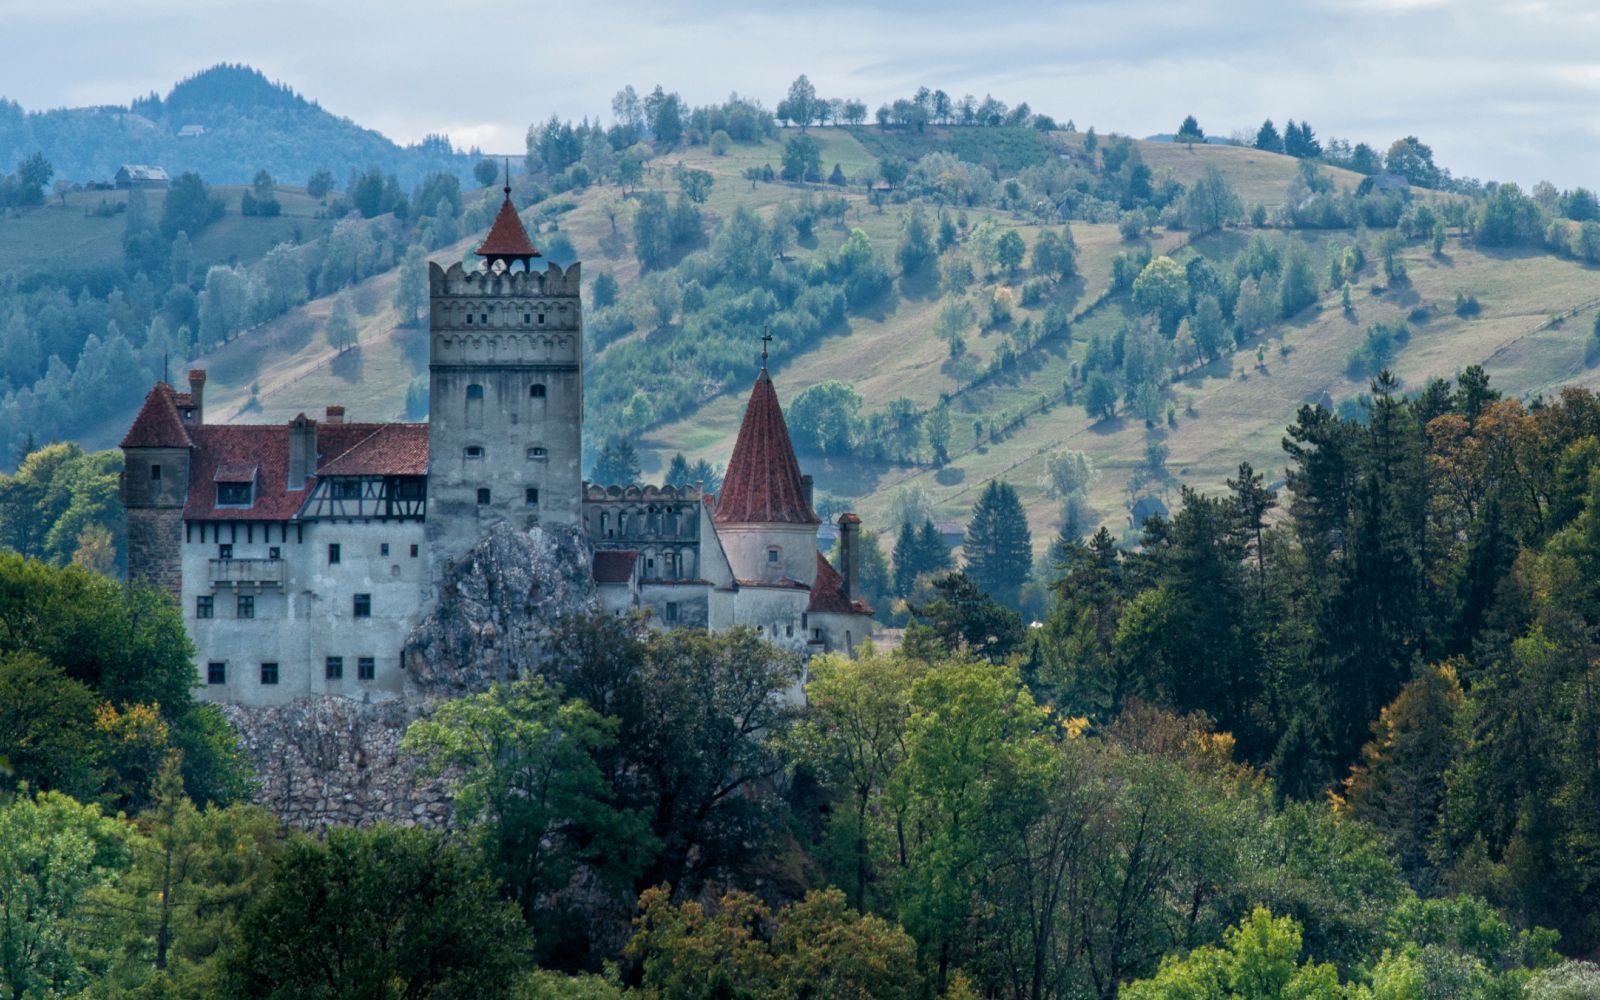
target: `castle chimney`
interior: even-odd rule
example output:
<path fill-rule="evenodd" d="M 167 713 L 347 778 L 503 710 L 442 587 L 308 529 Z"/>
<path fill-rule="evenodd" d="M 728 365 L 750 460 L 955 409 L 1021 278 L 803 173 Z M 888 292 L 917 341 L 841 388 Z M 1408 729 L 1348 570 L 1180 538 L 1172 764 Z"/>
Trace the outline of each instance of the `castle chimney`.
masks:
<path fill-rule="evenodd" d="M 326 407 L 325 416 L 325 422 L 329 425 L 340 425 L 344 423 L 345 408 L 343 406 L 331 405 Z"/>
<path fill-rule="evenodd" d="M 309 477 L 315 472 L 317 455 L 316 444 L 316 422 L 299 413 L 289 424 L 289 455 L 287 488 L 291 490 L 303 490 Z"/>
<path fill-rule="evenodd" d="M 204 369 L 191 369 L 188 373 L 188 379 L 193 405 L 193 425 L 199 425 L 203 423 L 203 393 L 207 375 Z"/>
<path fill-rule="evenodd" d="M 813 477 L 809 474 L 803 474 L 801 477 L 801 483 L 806 509 L 809 511 L 814 510 L 813 494 L 814 492 L 814 484 Z"/>
<path fill-rule="evenodd" d="M 856 601 L 859 570 L 859 543 L 860 519 L 852 513 L 847 512 L 840 515 L 837 523 L 840 530 L 840 561 L 839 572 L 842 578 L 842 588 L 844 597 L 849 601 Z"/>

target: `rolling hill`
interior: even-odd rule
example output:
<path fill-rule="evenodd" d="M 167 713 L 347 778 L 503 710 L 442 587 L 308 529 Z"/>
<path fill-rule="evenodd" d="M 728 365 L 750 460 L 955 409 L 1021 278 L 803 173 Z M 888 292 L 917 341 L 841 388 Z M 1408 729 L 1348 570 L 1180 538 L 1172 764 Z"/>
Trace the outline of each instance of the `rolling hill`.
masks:
<path fill-rule="evenodd" d="M 1257 231 L 1235 227 L 1202 238 L 1157 225 L 1142 241 L 1126 241 L 1116 224 L 1072 222 L 1079 276 L 1015 313 L 1014 324 L 1061 303 L 1074 317 L 1070 343 L 1042 342 L 1015 367 L 988 378 L 951 365 L 948 346 L 934 331 L 942 295 L 926 283 L 906 287 L 883 306 L 852 313 L 845 325 L 803 352 L 774 348 L 774 376 L 786 402 L 811 385 L 836 378 L 853 386 L 869 414 L 902 397 L 923 409 L 948 399 L 953 428 L 948 465 L 905 464 L 803 455 L 822 492 L 852 504 L 870 526 L 884 530 L 901 490 L 922 490 L 939 517 L 964 520 L 984 483 L 1001 477 L 1019 488 L 1039 551 L 1059 528 L 1061 502 L 1049 493 L 1046 462 L 1061 451 L 1083 451 L 1099 470 L 1085 504 L 1093 519 L 1125 533 L 1132 500 L 1150 493 L 1175 502 L 1180 484 L 1215 491 L 1244 459 L 1279 479 L 1281 431 L 1304 401 L 1352 401 L 1366 385 L 1347 365 L 1372 323 L 1407 324 L 1412 334 L 1389 361 L 1409 387 L 1481 362 L 1504 392 L 1526 396 L 1567 384 L 1600 382 L 1585 364 L 1584 336 L 1600 306 L 1600 284 L 1591 268 L 1543 252 L 1482 250 L 1451 232 L 1440 255 L 1415 241 L 1400 251 L 1411 280 L 1389 284 L 1371 260 L 1353 279 L 1352 310 L 1346 314 L 1335 291 L 1324 290 L 1315 305 L 1258 333 L 1231 355 L 1186 372 L 1169 386 L 1170 418 L 1150 425 L 1124 412 L 1112 419 L 1092 419 L 1065 391 L 1079 383 L 1089 341 L 1114 336 L 1137 316 L 1127 292 L 1111 293 L 1113 259 L 1142 246 L 1184 262 L 1199 255 L 1226 269 Z M 317 299 L 230 342 L 197 362 L 211 369 L 207 406 L 216 420 L 279 420 L 341 402 L 355 419 L 395 419 L 404 408 L 407 388 L 426 366 L 426 331 L 399 324 L 392 303 L 398 277 L 394 270 L 363 281 L 351 293 L 362 329 L 358 346 L 340 355 L 323 331 L 330 300 Z M 985 131 L 1022 167 L 1083 156 L 1083 135 L 930 128 L 923 136 L 832 127 L 814 130 L 825 172 L 837 162 L 848 177 L 872 170 L 880 156 L 914 157 L 942 150 L 970 163 L 982 160 Z M 716 181 L 702 209 L 708 233 L 743 206 L 770 218 L 780 205 L 804 195 L 800 185 L 748 179 L 747 170 L 780 163 L 782 144 L 734 144 L 724 156 L 698 145 L 656 157 L 648 164 L 643 189 L 672 191 L 677 167 L 709 171 Z M 615 186 L 570 191 L 523 213 L 548 238 L 554 226 L 573 243 L 590 280 L 603 271 L 615 275 L 625 302 L 642 280 L 623 225 L 614 237 L 610 218 L 624 202 Z M 1289 157 L 1236 147 L 1142 142 L 1136 146 L 1157 180 L 1190 184 L 1213 166 L 1226 175 L 1246 205 L 1282 206 L 1301 164 Z M 723 464 L 729 453 L 749 379 L 739 377 L 710 388 L 691 410 L 653 423 L 637 436 L 647 476 L 658 475 L 674 452 Z M 789 252 L 801 258 L 825 259 L 857 228 L 891 253 L 910 209 L 891 198 L 877 205 L 862 185 L 807 185 L 815 193 L 845 198 L 844 216 Z M 1038 220 L 1017 209 L 962 207 L 963 236 L 951 253 L 968 253 L 981 225 L 1017 230 L 1031 247 L 1041 229 Z M 1300 243 L 1320 275 L 1329 257 L 1368 235 L 1353 230 L 1261 230 L 1280 244 Z M 641 339 L 667 351 L 685 331 L 651 321 L 594 354 L 590 373 L 603 371 L 621 344 Z M 973 330 L 967 352 L 978 372 L 1001 348 L 1006 334 Z M 968 294 L 979 303 L 1001 290 L 1016 296 L 1030 276 L 1025 271 L 984 281 Z M 1453 312 L 1458 290 L 1476 295 L 1482 311 L 1468 319 Z M 470 252 L 475 232 L 430 256 L 445 260 Z M 1361 176 L 1337 169 L 1326 172 L 1338 189 L 1352 189 Z M 107 424 L 89 444 L 108 445 L 119 428 Z M 1160 469 L 1147 461 L 1151 444 L 1167 449 Z M 758 351 L 752 329 L 750 375 Z"/>

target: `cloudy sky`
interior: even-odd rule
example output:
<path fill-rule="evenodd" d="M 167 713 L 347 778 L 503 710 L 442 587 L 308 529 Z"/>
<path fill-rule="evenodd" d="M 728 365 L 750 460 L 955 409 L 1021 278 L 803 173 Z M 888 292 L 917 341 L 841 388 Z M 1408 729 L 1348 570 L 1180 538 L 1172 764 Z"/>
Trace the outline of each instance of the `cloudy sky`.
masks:
<path fill-rule="evenodd" d="M 335 111 L 405 142 L 437 130 L 490 151 L 517 151 L 529 121 L 609 113 L 610 96 L 626 82 L 643 91 L 659 82 L 696 104 L 736 91 L 774 103 L 797 73 L 807 73 L 822 96 L 862 97 L 872 106 L 922 85 L 1018 102 L 1078 124 L 1137 135 L 1173 130 L 1184 114 L 1194 112 L 1209 132 L 1225 134 L 1263 120 L 1308 119 L 1321 137 L 1340 136 L 1380 146 L 1411 132 L 1433 146 L 1437 161 L 1460 175 L 1600 187 L 1600 4 L 1592 0 L 1061 0 L 1055 3 L 879 0 L 714 4 L 705 0 L 523 3 L 516 0 L 348 0 L 319 3 L 252 0 L 79 0 L 71 4 L 0 0 L 0 93 L 30 108 L 125 102 L 219 61 L 250 63 Z"/>

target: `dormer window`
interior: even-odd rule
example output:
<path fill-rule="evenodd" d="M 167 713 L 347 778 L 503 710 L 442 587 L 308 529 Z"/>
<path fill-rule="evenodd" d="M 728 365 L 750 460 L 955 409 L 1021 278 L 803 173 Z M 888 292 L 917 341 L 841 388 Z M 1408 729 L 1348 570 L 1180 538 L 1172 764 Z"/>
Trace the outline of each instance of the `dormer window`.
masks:
<path fill-rule="evenodd" d="M 248 507 L 252 505 L 252 484 L 248 482 L 218 482 L 217 487 L 217 506 Z"/>

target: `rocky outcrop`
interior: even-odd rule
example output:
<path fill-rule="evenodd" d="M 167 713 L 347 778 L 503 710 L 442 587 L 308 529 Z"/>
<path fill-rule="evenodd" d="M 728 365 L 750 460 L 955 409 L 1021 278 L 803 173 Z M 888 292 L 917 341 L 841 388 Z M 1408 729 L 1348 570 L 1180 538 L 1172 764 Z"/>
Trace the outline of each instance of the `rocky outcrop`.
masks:
<path fill-rule="evenodd" d="M 580 531 L 559 526 L 539 527 L 525 533 L 501 524 L 447 571 L 433 610 L 412 630 L 404 654 L 407 676 L 404 699 L 367 703 L 340 697 L 313 697 L 274 707 L 225 706 L 226 711 L 255 767 L 261 786 L 257 800 L 291 826 L 316 832 L 332 826 L 390 822 L 442 827 L 453 813 L 445 780 L 418 780 L 415 763 L 399 750 L 406 726 L 440 700 L 486 690 L 492 682 L 514 679 L 540 660 L 553 625 L 561 616 L 595 607 L 588 543 Z"/>
<path fill-rule="evenodd" d="M 486 690 L 491 683 L 516 678 L 542 658 L 544 646 L 558 617 L 596 606 L 589 545 L 580 531 L 563 526 L 541 526 L 524 533 L 502 524 L 494 527 L 486 537 L 448 570 L 433 610 L 413 631 L 404 650 L 408 701 L 419 703 Z"/>

